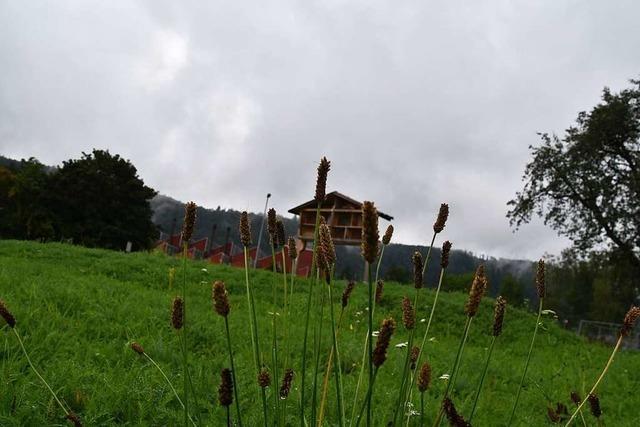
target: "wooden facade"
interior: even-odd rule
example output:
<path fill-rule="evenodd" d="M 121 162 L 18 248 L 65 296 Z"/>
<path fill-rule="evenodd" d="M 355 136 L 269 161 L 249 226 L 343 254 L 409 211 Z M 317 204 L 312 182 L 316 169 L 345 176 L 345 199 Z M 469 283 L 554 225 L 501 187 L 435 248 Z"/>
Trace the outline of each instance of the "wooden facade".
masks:
<path fill-rule="evenodd" d="M 325 199 L 321 206 L 321 214 L 331 229 L 333 242 L 337 245 L 360 245 L 361 241 L 362 227 L 362 203 L 355 200 L 341 193 L 335 191 L 326 195 Z M 289 210 L 288 212 L 299 216 L 299 226 L 298 237 L 303 243 L 304 248 L 307 242 L 313 242 L 317 204 L 314 199 Z M 394 218 L 378 210 L 379 217 L 390 221 Z"/>

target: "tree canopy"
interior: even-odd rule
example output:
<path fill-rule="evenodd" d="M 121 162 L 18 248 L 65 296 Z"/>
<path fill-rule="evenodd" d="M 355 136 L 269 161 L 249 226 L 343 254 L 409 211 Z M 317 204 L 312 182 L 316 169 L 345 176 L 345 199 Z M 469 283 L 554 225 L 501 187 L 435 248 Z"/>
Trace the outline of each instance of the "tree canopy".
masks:
<path fill-rule="evenodd" d="M 630 88 L 614 93 L 605 87 L 602 96 L 602 101 L 589 112 L 579 113 L 575 124 L 567 129 L 563 138 L 545 133 L 540 134 L 542 144 L 531 148 L 533 158 L 527 165 L 523 176 L 524 188 L 507 204 L 511 207 L 507 214 L 512 225 L 519 226 L 530 221 L 533 215 L 542 217 L 545 223 L 572 240 L 576 249 L 584 253 L 594 250 L 615 249 L 611 252 L 640 269 L 640 81 L 632 79 Z"/>
<path fill-rule="evenodd" d="M 0 215 L 2 219 L 0 226 L 0 236 L 27 239 L 71 239 L 77 244 L 114 249 L 124 249 L 127 242 L 131 241 L 136 249 L 149 248 L 157 236 L 157 230 L 151 220 L 152 212 L 149 200 L 157 194 L 138 177 L 135 166 L 121 157 L 102 150 L 93 150 L 91 154 L 83 153 L 81 158 L 65 161 L 61 167 L 52 169 L 46 167 L 34 159 L 24 160 L 16 166 L 0 167 Z"/>

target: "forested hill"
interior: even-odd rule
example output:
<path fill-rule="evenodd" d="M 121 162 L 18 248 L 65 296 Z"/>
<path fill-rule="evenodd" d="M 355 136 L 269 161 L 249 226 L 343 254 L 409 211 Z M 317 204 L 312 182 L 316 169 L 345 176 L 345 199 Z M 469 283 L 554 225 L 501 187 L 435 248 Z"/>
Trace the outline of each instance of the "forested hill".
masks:
<path fill-rule="evenodd" d="M 447 271 L 451 275 L 462 275 L 472 273 L 479 263 L 484 263 L 491 283 L 490 293 L 496 296 L 504 279 L 511 276 L 521 283 L 532 283 L 532 261 L 490 258 L 480 258 L 469 252 L 461 249 L 453 249 L 450 264 Z M 229 240 L 239 245 L 238 227 L 240 212 L 232 209 L 206 209 L 199 206 L 196 227 L 194 234 L 195 238 L 210 237 L 214 223 L 216 227 L 213 239 L 215 245 L 222 245 L 226 240 L 227 227 L 229 231 Z M 424 255 L 427 249 L 422 246 L 416 246 L 393 243 L 386 248 L 381 267 L 381 277 L 410 283 L 412 267 L 411 258 L 414 251 L 418 250 Z M 184 210 L 184 203 L 166 196 L 158 195 L 151 202 L 153 213 L 153 222 L 165 233 L 180 232 Z M 358 247 L 337 246 L 338 261 L 337 273 L 340 278 L 361 278 L 364 266 Z M 262 214 L 250 214 L 252 229 L 252 239 L 255 245 L 258 240 L 258 234 L 262 220 Z M 297 218 L 288 216 L 282 218 L 288 235 L 296 235 L 298 224 Z M 426 280 L 429 285 L 437 281 L 439 272 L 437 268 L 428 268 Z M 265 231 L 260 249 L 265 252 L 269 250 L 268 239 Z M 440 250 L 437 246 L 431 255 L 436 263 L 440 258 Z M 524 286 L 525 297 L 533 297 L 533 287 Z M 442 235 L 446 240 L 446 228 Z M 527 294 L 527 289 L 531 289 L 531 294 Z M 436 242 L 438 246 L 443 242 Z"/>

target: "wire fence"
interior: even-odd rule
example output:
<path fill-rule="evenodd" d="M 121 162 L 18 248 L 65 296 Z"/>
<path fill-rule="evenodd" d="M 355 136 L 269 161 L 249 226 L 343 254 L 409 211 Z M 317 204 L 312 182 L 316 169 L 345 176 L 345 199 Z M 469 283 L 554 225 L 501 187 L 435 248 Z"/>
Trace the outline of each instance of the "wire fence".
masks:
<path fill-rule="evenodd" d="M 584 320 L 580 320 L 579 326 L 577 332 L 578 336 L 583 336 L 591 340 L 600 341 L 612 345 L 614 345 L 618 338 L 618 334 L 622 324 L 598 321 Z M 623 348 L 634 349 L 640 349 L 640 328 L 635 327 L 629 336 L 624 339 L 623 344 Z"/>

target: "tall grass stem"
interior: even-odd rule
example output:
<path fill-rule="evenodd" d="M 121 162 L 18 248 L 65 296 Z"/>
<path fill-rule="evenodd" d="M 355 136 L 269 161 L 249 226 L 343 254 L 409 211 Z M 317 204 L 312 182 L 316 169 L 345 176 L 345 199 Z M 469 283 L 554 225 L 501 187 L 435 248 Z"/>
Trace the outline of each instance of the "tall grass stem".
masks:
<path fill-rule="evenodd" d="M 249 319 L 253 349 L 256 372 L 258 375 L 262 367 L 260 354 L 255 303 L 252 289 L 250 285 L 249 276 L 248 253 L 246 245 L 243 248 L 245 271 L 245 280 L 249 313 L 250 314 Z M 264 427 L 268 427 L 268 415 L 266 397 L 266 392 L 264 388 L 260 386 L 262 402 Z"/>
<path fill-rule="evenodd" d="M 338 345 L 334 309 L 332 289 L 333 285 L 331 277 L 328 284 L 329 301 L 331 322 L 332 326 L 333 352 L 335 355 L 334 372 L 336 384 L 336 389 L 337 407 L 340 427 L 344 427 L 345 422 L 345 418 L 343 396 L 343 390 L 341 368 L 340 355 Z M 333 267 L 332 272 L 331 276 L 333 276 Z"/>
<path fill-rule="evenodd" d="M 371 335 L 373 332 L 373 284 L 371 274 L 371 267 L 370 263 L 367 263 L 368 275 L 368 347 L 368 362 L 369 384 L 366 398 L 367 426 L 371 426 L 371 398 L 374 379 L 373 360 L 373 345 Z"/>
<path fill-rule="evenodd" d="M 186 280 L 187 272 L 186 274 L 187 266 L 187 243 L 183 243 L 183 284 L 182 288 L 183 310 L 183 323 L 182 330 L 183 338 L 182 342 L 183 362 L 183 371 L 184 379 L 183 383 L 184 407 L 184 422 L 185 426 L 188 425 L 189 418 L 188 411 L 188 391 L 189 381 L 188 368 L 187 335 L 186 296 L 186 287 L 187 278 Z"/>
<path fill-rule="evenodd" d="M 445 268 L 441 268 L 439 279 L 429 317 L 423 338 L 419 348 L 418 358 L 416 361 L 416 366 L 420 366 L 420 362 L 423 355 L 424 350 L 427 339 L 430 329 L 437 304 L 440 291 L 445 271 Z M 414 378 L 417 382 L 417 380 L 415 372 L 411 372 L 410 380 L 409 384 L 414 384 Z M 410 402 L 412 395 L 413 391 L 413 387 L 411 386 L 408 392 L 408 396 L 406 402 Z M 407 426 L 410 419 L 410 414 L 407 417 Z"/>
<path fill-rule="evenodd" d="M 615 356 L 620 348 L 624 337 L 623 335 L 620 335 L 612 352 L 602 372 L 591 389 L 587 396 L 594 394 L 598 386 L 605 376 L 610 367 L 614 360 Z M 571 424 L 577 415 L 581 410 L 582 407 L 588 399 L 584 398 L 565 425 L 567 427 Z"/>
<path fill-rule="evenodd" d="M 467 317 L 462 337 L 460 341 L 458 350 L 456 354 L 452 371 L 448 382 L 445 391 L 440 407 L 437 417 L 433 425 L 435 427 L 440 426 L 444 412 L 444 401 L 448 398 L 454 384 L 457 372 L 460 362 L 465 342 L 468 336 L 469 331 L 472 319 L 472 317 L 468 316 Z"/>
<path fill-rule="evenodd" d="M 28 363 L 33 371 L 36 375 L 46 387 L 65 414 L 65 415 L 69 415 L 69 412 L 59 399 L 57 395 L 35 367 L 31 360 L 31 359 L 24 345 L 22 340 L 15 327 L 11 328 L 15 335 L 26 358 Z"/>
<path fill-rule="evenodd" d="M 425 273 L 430 260 L 431 256 L 432 249 L 434 244 L 437 233 L 434 232 L 429 248 L 425 257 L 424 258 L 423 269 L 422 271 L 423 277 Z"/>
<path fill-rule="evenodd" d="M 238 423 L 240 427 L 242 426 L 241 415 L 238 393 L 238 383 L 236 377 L 236 371 L 231 343 L 231 339 L 228 320 L 227 316 L 225 316 L 224 319 L 226 335 L 228 347 L 229 356 L 234 387 L 233 387 Z"/>
<path fill-rule="evenodd" d="M 305 427 L 305 419 L 304 415 L 305 411 L 305 396 L 306 374 L 306 366 L 307 352 L 308 338 L 309 322 L 314 284 L 310 281 L 308 284 L 309 288 L 307 302 L 305 318 L 305 325 L 303 341 L 303 347 L 301 373 L 300 404 L 300 423 L 301 427 Z M 311 270 L 310 272 L 312 280 L 316 277 L 315 272 L 317 260 L 317 244 L 319 228 L 320 216 L 321 201 L 318 201 L 316 209 L 313 249 Z"/>
<path fill-rule="evenodd" d="M 521 379 L 519 385 L 516 396 L 515 400 L 507 425 L 511 425 L 518 405 L 521 392 L 529 365 L 536 337 L 540 322 L 543 306 L 544 298 L 540 298 L 538 311 L 535 328 L 529 348 Z"/>
<path fill-rule="evenodd" d="M 473 403 L 471 412 L 468 420 L 470 424 L 476 411 L 479 398 L 483 385 L 483 384 L 490 362 L 496 339 L 498 337 L 493 336 L 490 344 L 485 364 L 480 379 Z"/>
<path fill-rule="evenodd" d="M 180 405 L 184 408 L 184 404 L 173 385 L 161 367 L 145 352 L 143 354 L 156 368 L 159 371 L 174 394 Z M 189 418 L 191 422 L 195 427 L 197 425 L 190 416 Z"/>

